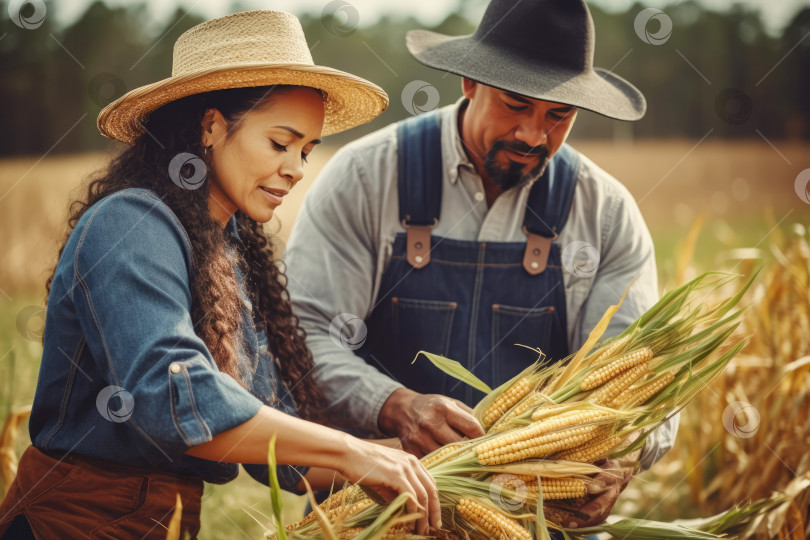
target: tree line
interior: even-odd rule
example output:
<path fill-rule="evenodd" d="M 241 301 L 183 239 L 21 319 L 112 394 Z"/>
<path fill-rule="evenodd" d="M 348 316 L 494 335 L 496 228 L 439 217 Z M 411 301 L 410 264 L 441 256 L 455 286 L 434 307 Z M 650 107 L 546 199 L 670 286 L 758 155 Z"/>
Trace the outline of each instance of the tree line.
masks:
<path fill-rule="evenodd" d="M 642 121 L 632 124 L 608 120 L 591 113 L 581 113 L 573 133 L 576 138 L 701 138 L 711 130 L 714 136 L 730 138 L 757 137 L 756 130 L 771 139 L 810 139 L 810 8 L 799 9 L 778 36 L 767 33 L 758 11 L 738 5 L 724 12 L 712 11 L 691 0 L 653 12 L 638 2 L 623 12 L 609 12 L 591 5 L 596 27 L 596 65 L 613 71 L 639 87 L 648 99 L 648 113 Z M 173 43 L 185 30 L 205 20 L 198 14 L 178 9 L 166 20 L 156 25 L 144 3 L 113 7 L 96 0 L 74 22 L 62 27 L 46 14 L 55 5 L 41 1 L 25 3 L 20 13 L 9 13 L 9 3 L 0 1 L 0 113 L 0 156 L 103 149 L 109 142 L 96 131 L 95 118 L 105 105 L 131 89 L 170 76 Z M 384 17 L 374 24 L 363 24 L 362 15 L 347 2 L 328 2 L 323 12 L 300 15 L 315 62 L 356 73 L 382 86 L 391 96 L 391 107 L 373 123 L 330 138 L 339 144 L 407 116 L 454 102 L 461 95 L 458 77 L 423 67 L 408 54 L 403 41 L 408 30 L 425 27 L 417 19 Z M 458 9 L 430 30 L 458 35 L 472 32 L 478 20 L 470 21 L 468 3 L 481 0 L 457 0 Z M 228 12 L 246 9 L 237 3 Z"/>

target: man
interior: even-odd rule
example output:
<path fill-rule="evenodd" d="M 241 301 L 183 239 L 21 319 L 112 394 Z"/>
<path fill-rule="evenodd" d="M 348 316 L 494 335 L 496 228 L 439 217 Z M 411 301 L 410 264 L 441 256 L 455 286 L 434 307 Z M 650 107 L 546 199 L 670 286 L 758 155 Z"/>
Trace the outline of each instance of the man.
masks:
<path fill-rule="evenodd" d="M 657 301 L 657 278 L 651 236 L 627 188 L 565 143 L 580 108 L 625 121 L 641 119 L 647 106 L 640 92 L 622 78 L 592 67 L 594 32 L 589 10 L 581 0 L 492 1 L 477 31 L 472 36 L 452 37 L 426 31 L 411 31 L 406 38 L 409 51 L 423 64 L 462 76 L 463 98 L 453 106 L 385 128 L 342 148 L 325 167 L 304 201 L 288 246 L 287 267 L 290 294 L 316 361 L 315 376 L 327 395 L 337 423 L 354 430 L 399 437 L 404 448 L 420 456 L 446 443 L 483 434 L 467 406 L 475 404 L 483 395 L 436 370 L 424 357 L 411 363 L 419 349 L 453 357 L 494 388 L 536 360 L 538 353 L 515 344 L 541 349 L 548 361 L 558 361 L 578 349 L 606 310 L 633 284 L 605 335 L 617 335 Z M 605 490 L 580 501 L 579 526 L 602 522 L 633 473 L 632 468 L 617 475 L 600 475 Z M 678 417 L 649 436 L 641 455 L 642 467 L 649 467 L 672 446 Z"/>

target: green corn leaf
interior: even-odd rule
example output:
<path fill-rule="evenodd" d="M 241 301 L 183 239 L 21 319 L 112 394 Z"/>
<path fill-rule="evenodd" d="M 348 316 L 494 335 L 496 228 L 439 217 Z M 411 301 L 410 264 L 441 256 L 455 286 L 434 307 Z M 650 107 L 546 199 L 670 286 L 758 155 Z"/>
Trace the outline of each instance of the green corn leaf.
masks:
<path fill-rule="evenodd" d="M 268 452 L 269 483 L 272 509 L 277 528 L 277 536 L 279 540 L 287 540 L 286 530 L 283 525 L 282 518 L 281 490 L 277 475 L 276 467 L 277 465 L 275 457 L 275 443 L 276 437 L 274 433 L 269 442 Z"/>
<path fill-rule="evenodd" d="M 492 390 L 490 387 L 465 368 L 458 362 L 445 357 L 424 351 L 419 351 L 414 359 L 413 364 L 420 355 L 423 355 L 438 368 L 445 373 L 486 394 L 490 394 Z"/>

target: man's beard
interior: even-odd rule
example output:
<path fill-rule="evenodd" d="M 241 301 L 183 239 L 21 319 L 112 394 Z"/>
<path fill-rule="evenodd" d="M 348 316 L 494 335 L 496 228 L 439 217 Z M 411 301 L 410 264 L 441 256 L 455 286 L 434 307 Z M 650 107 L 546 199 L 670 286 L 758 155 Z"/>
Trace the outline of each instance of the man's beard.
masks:
<path fill-rule="evenodd" d="M 503 140 L 497 140 L 487 154 L 484 163 L 484 169 L 492 180 L 505 191 L 517 186 L 523 186 L 542 175 L 550 162 L 548 150 L 544 145 L 533 148 L 524 143 L 509 143 Z M 538 164 L 524 175 L 522 172 L 526 164 L 509 160 L 506 168 L 500 166 L 496 161 L 496 156 L 499 151 L 508 149 L 521 154 L 538 156 Z"/>

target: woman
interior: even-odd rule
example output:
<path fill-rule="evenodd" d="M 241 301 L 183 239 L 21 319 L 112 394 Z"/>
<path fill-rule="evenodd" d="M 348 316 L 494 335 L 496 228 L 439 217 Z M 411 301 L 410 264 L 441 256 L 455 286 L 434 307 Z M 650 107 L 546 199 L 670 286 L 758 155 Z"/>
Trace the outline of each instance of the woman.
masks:
<path fill-rule="evenodd" d="M 17 477 L 0 506 L 0 537 L 13 538 L 26 531 L 40 538 L 96 538 L 163 537 L 179 492 L 183 505 L 183 529 L 196 537 L 203 481 L 223 483 L 236 477 L 238 462 L 266 483 L 268 443 L 274 435 L 277 462 L 301 467 L 278 467 L 283 487 L 301 489 L 300 472 L 317 490 L 344 479 L 365 484 L 389 501 L 399 493 L 413 494 L 408 510 L 424 515 L 417 523 L 418 533 L 439 525 L 438 497 L 431 477 L 414 456 L 318 425 L 323 397 L 310 376 L 313 364 L 262 227 L 290 189 L 303 177 L 302 165 L 321 137 L 368 121 L 382 112 L 389 102 L 383 90 L 357 77 L 313 64 L 298 19 L 286 13 L 253 10 L 213 20 L 188 30 L 175 44 L 172 77 L 128 93 L 102 111 L 97 122 L 103 135 L 132 144 L 89 184 L 86 198 L 73 204 L 67 237 L 50 280 L 43 356 L 30 424 L 31 445 L 22 456 Z M 292 400 L 302 419 L 293 416 Z"/>

